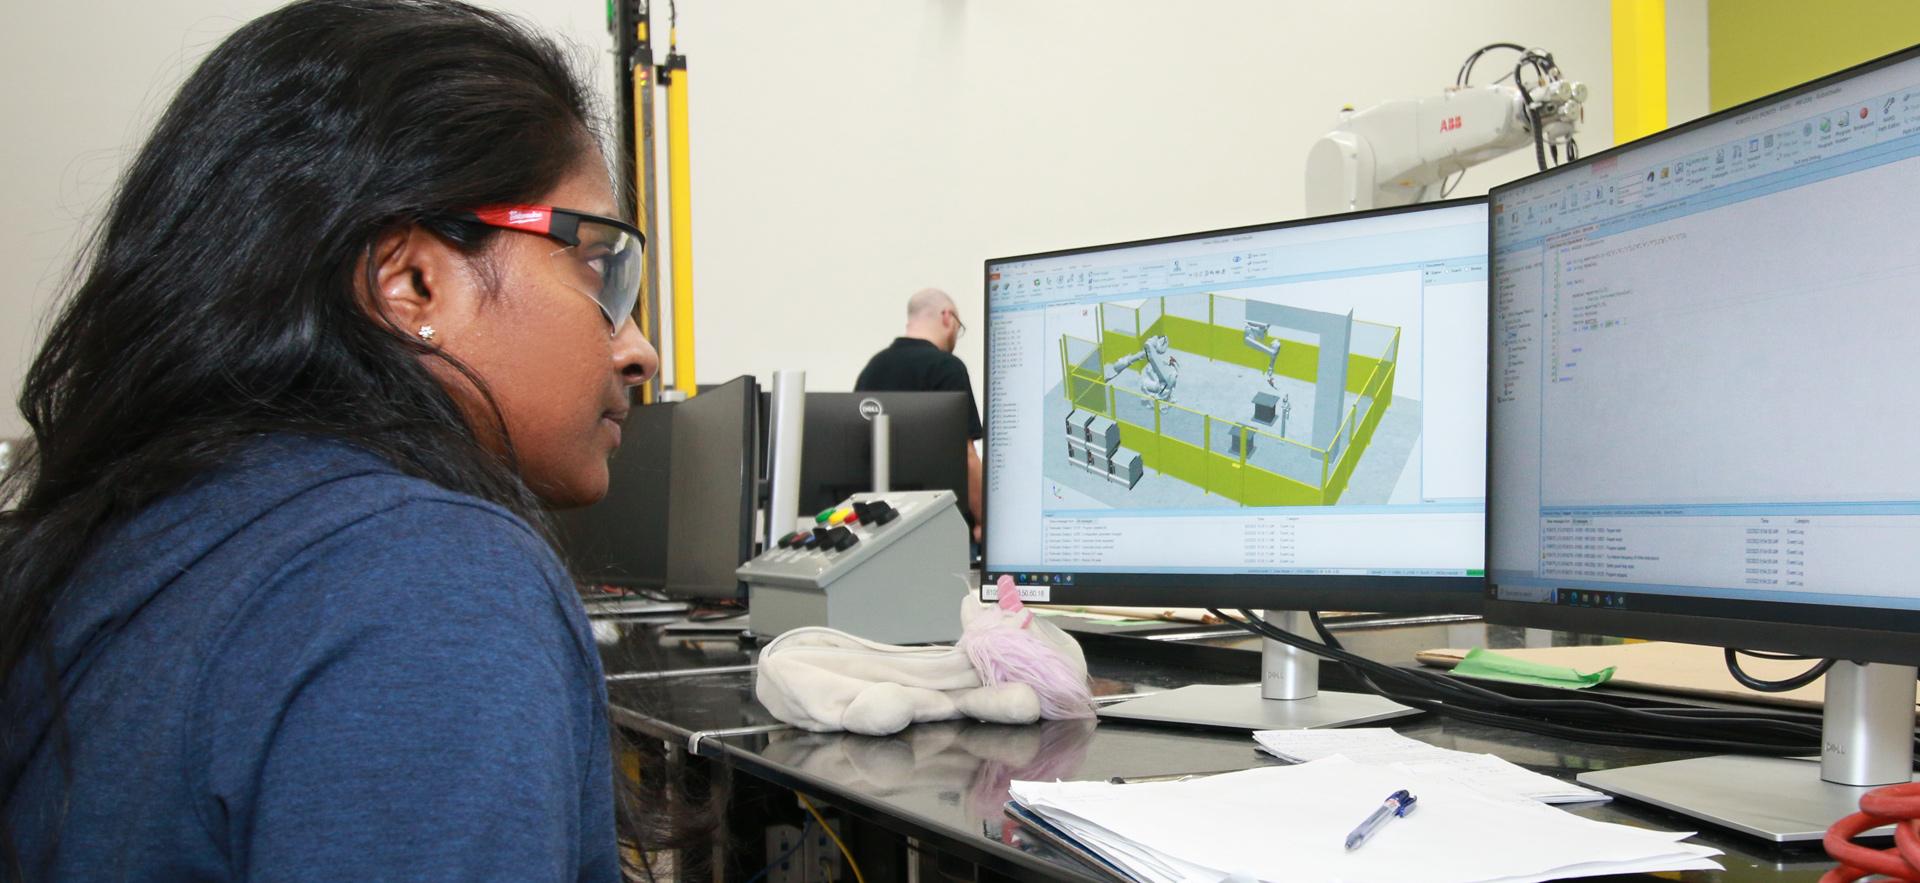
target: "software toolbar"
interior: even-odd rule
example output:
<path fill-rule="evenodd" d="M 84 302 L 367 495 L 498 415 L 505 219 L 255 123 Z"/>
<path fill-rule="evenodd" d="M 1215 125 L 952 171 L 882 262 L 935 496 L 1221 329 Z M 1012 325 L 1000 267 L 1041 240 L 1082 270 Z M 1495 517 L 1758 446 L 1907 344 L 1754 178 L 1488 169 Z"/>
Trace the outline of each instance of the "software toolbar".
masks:
<path fill-rule="evenodd" d="M 1911 155 L 1920 142 L 1920 89 L 1906 88 L 1855 100 L 1840 100 L 1832 91 L 1802 96 L 1787 105 L 1758 111 L 1736 122 L 1737 135 L 1667 157 L 1654 150 L 1595 162 L 1582 172 L 1563 176 L 1552 185 L 1514 193 L 1493 208 L 1493 219 L 1500 248 L 1523 248 L 1540 238 L 1600 224 L 1617 226 L 1651 222 L 1698 205 L 1703 198 L 1760 186 L 1792 186 L 1813 175 L 1846 173 L 1861 163 Z"/>
<path fill-rule="evenodd" d="M 1230 289 L 1238 285 L 1359 272 L 1381 273 L 1381 255 L 1392 255 L 1396 263 L 1411 268 L 1442 265 L 1457 266 L 1462 255 L 1474 255 L 1473 267 L 1456 267 L 1455 274 L 1484 270 L 1485 229 L 1455 224 L 1437 226 L 1430 217 L 1412 215 L 1355 221 L 1352 229 L 1337 237 L 1307 228 L 1225 234 L 1199 241 L 1004 263 L 989 270 L 986 289 L 996 312 L 1084 300 L 1207 289 Z"/>

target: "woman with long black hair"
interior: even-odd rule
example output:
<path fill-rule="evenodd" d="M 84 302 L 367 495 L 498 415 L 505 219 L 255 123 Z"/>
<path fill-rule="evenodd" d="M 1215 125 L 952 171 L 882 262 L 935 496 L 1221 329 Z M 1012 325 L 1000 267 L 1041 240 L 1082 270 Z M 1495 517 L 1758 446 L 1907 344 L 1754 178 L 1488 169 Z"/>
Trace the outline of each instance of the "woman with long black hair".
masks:
<path fill-rule="evenodd" d="M 447 0 L 305 0 L 244 25 L 210 54 L 175 97 L 121 182 L 75 287 L 31 367 L 19 405 L 32 429 L 31 448 L 0 488 L 0 593 L 0 876 L 33 880 L 314 879 L 619 879 L 609 728 L 599 659 L 573 585 L 550 545 L 543 508 L 590 503 L 604 494 L 631 387 L 657 370 L 657 356 L 628 318 L 638 291 L 639 232 L 619 221 L 588 95 L 556 47 L 511 20 Z"/>

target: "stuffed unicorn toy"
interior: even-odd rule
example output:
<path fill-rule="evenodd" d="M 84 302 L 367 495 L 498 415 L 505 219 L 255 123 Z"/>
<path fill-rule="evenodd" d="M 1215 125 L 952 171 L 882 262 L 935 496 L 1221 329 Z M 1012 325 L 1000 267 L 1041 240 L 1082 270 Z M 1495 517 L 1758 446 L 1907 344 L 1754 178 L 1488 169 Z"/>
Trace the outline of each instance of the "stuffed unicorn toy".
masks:
<path fill-rule="evenodd" d="M 1002 576 L 996 605 L 986 605 L 961 597 L 963 632 L 955 646 L 904 646 L 875 643 L 837 630 L 814 627 L 795 629 L 780 635 L 760 651 L 755 696 L 778 720 L 814 732 L 846 731 L 868 735 L 889 735 L 914 723 L 966 717 L 993 723 L 1021 724 L 1043 719 L 1092 718 L 1093 708 L 1084 655 L 1073 638 L 1025 609 L 1011 580 Z"/>

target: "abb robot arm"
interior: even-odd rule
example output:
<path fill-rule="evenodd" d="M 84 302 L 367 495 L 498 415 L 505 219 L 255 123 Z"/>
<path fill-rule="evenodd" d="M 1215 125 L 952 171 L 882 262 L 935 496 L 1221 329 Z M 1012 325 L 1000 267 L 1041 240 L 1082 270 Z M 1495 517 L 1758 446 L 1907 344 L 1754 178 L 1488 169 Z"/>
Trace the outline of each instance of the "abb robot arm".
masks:
<path fill-rule="evenodd" d="M 1391 100 L 1358 112 L 1346 109 L 1338 126 L 1319 139 L 1308 154 L 1306 179 L 1307 215 L 1312 216 L 1440 199 L 1443 181 L 1473 166 L 1532 144 L 1542 169 L 1547 168 L 1548 153 L 1571 160 L 1578 155 L 1574 136 L 1587 94 L 1586 85 L 1563 78 L 1549 53 L 1536 49 L 1524 50 L 1511 83 L 1465 86 L 1473 61 L 1490 48 L 1522 48 L 1514 44 L 1496 44 L 1476 52 L 1463 67 L 1456 84 L 1434 97 Z M 1524 67 L 1534 67 L 1533 84 L 1522 87 Z"/>

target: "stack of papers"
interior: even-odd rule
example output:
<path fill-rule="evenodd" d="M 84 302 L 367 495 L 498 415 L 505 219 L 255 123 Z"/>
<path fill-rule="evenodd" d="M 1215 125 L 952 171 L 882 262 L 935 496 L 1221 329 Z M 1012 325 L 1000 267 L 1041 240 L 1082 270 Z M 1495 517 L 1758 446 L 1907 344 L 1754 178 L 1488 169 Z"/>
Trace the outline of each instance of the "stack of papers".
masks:
<path fill-rule="evenodd" d="M 1453 779 L 1469 786 L 1553 804 L 1609 800 L 1609 795 L 1526 769 L 1494 755 L 1448 750 L 1403 736 L 1388 728 L 1331 729 L 1255 731 L 1254 735 L 1262 750 L 1291 762 L 1305 762 L 1338 755 L 1363 764 L 1384 765 Z"/>
<path fill-rule="evenodd" d="M 1425 881 L 1429 883 L 1507 883 L 1610 874 L 1719 869 L 1712 848 L 1680 842 L 1690 834 L 1651 831 L 1585 819 L 1528 799 L 1470 788 L 1452 778 L 1331 757 L 1292 766 L 1260 768 L 1177 782 L 1117 785 L 1101 782 L 1013 782 L 1014 802 L 1117 868 L 1116 876 L 1148 883 L 1251 883 L 1255 881 Z M 1347 834 L 1394 790 L 1410 789 L 1418 800 L 1414 811 L 1385 825 L 1364 846 L 1350 852 L 1343 847 Z"/>

